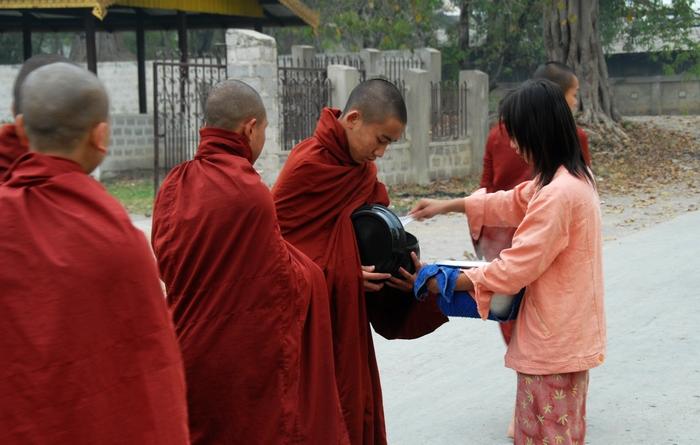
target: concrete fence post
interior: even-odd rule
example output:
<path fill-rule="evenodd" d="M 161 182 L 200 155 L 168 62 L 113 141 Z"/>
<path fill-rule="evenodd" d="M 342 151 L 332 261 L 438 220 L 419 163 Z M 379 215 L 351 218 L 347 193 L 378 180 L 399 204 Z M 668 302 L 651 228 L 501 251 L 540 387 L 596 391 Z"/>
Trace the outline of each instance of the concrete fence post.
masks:
<path fill-rule="evenodd" d="M 406 89 L 406 101 L 408 112 L 407 136 L 410 142 L 411 160 L 415 181 L 419 184 L 424 185 L 430 182 L 429 166 L 430 116 L 431 91 L 430 86 L 430 74 L 427 70 L 409 69 L 404 74 Z"/>
<path fill-rule="evenodd" d="M 441 81 L 442 77 L 442 68 L 441 53 L 439 50 L 432 48 L 421 48 L 416 50 L 417 55 L 424 65 L 424 69 L 430 73 L 430 81 L 435 83 Z"/>
<path fill-rule="evenodd" d="M 312 67 L 315 57 L 315 47 L 308 45 L 292 45 L 291 49 L 292 61 L 292 66 L 299 67 Z"/>
<path fill-rule="evenodd" d="M 237 79 L 247 83 L 260 94 L 267 113 L 268 126 L 266 132 L 266 142 L 263 152 L 256 165 L 266 183 L 270 184 L 274 181 L 280 168 L 280 156 L 281 152 L 280 135 L 279 109 L 280 105 L 278 79 L 277 51 L 276 42 L 273 37 L 252 30 L 242 29 L 230 29 L 226 31 L 227 59 L 227 74 L 229 78 Z"/>
<path fill-rule="evenodd" d="M 661 76 L 655 76 L 650 79 L 652 81 L 651 88 L 651 115 L 662 115 L 662 93 Z"/>
<path fill-rule="evenodd" d="M 327 76 L 331 84 L 331 104 L 333 107 L 343 109 L 351 92 L 360 82 L 360 75 L 359 70 L 353 67 L 344 65 L 329 65 L 327 68 Z"/>
<path fill-rule="evenodd" d="M 367 79 L 375 78 L 383 74 L 382 59 L 382 52 L 379 50 L 371 48 L 365 48 L 360 51 L 360 56 L 363 61 Z"/>
<path fill-rule="evenodd" d="M 459 73 L 459 83 L 467 82 L 467 130 L 470 137 L 471 145 L 471 174 L 480 175 L 483 165 L 483 158 L 486 139 L 488 134 L 489 90 L 489 79 L 486 73 L 476 70 L 464 70 Z"/>

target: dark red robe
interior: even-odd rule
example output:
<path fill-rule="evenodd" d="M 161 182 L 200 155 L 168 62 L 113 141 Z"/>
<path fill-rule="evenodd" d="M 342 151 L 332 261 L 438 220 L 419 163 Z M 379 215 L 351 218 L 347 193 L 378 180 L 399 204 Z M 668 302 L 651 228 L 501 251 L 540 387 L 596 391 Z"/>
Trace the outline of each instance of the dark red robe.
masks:
<path fill-rule="evenodd" d="M 0 182 L 1 184 L 7 171 L 16 159 L 28 152 L 28 148 L 21 143 L 17 135 L 15 125 L 13 124 L 7 124 L 0 126 Z"/>
<path fill-rule="evenodd" d="M 502 190 L 511 190 L 517 185 L 532 178 L 532 169 L 513 148 L 504 125 L 500 123 L 491 129 L 488 136 L 483 159 L 483 167 L 480 187 L 486 189 L 487 193 L 491 193 Z M 488 261 L 495 259 L 502 250 L 510 247 L 516 228 L 498 227 L 486 227 L 482 229 L 479 239 L 475 241 L 475 250 Z M 587 135 L 581 128 L 576 128 L 580 143 L 584 160 L 588 166 L 592 165 Z M 510 341 L 513 321 L 499 324 L 506 343 Z"/>
<path fill-rule="evenodd" d="M 133 226 L 122 206 L 72 160 L 29 152 L 16 161 L 0 189 L 0 360 L 0 444 L 166 444 L 188 444 L 185 383 L 181 357 L 158 278 L 155 262 L 144 235 Z"/>
<path fill-rule="evenodd" d="M 323 275 L 316 265 L 282 238 L 270 192 L 253 167 L 251 148 L 242 136 L 222 129 L 206 128 L 200 131 L 201 140 L 195 159 L 175 167 L 162 184 L 155 203 L 152 240 L 162 277 L 165 282 L 185 365 L 188 391 L 192 444 L 339 444 L 348 442 L 335 384 L 329 309 Z"/>
<path fill-rule="evenodd" d="M 386 439 L 380 382 L 370 328 L 370 321 L 378 333 L 388 338 L 415 338 L 431 332 L 448 320 L 437 308 L 434 300 L 419 304 L 411 295 L 388 292 L 365 295 L 362 278 L 360 260 L 350 216 L 355 209 L 369 203 L 390 204 L 385 186 L 377 178 L 377 169 L 373 162 L 356 164 L 350 156 L 344 129 L 337 120 L 340 110 L 326 108 L 322 112 L 318 125 L 313 136 L 297 145 L 292 151 L 272 190 L 282 231 L 285 238 L 312 258 L 324 271 L 329 291 L 333 331 L 335 363 L 338 388 L 352 444 L 385 444 Z"/>

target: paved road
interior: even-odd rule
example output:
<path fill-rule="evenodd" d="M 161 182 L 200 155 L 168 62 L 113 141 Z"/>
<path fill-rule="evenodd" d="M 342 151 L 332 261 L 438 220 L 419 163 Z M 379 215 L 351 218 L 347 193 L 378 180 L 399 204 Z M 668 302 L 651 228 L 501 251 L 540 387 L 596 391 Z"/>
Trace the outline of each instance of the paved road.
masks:
<path fill-rule="evenodd" d="M 606 242 L 605 249 L 606 308 L 608 321 L 608 351 L 606 364 L 592 371 L 589 391 L 587 443 L 625 445 L 695 444 L 700 441 L 700 274 L 700 212 L 693 212 L 617 240 Z M 454 319 L 433 334 L 415 341 L 388 341 L 375 336 L 378 359 L 382 377 L 389 442 L 398 445 L 506 444 L 505 431 L 514 400 L 515 374 L 503 366 L 504 347 L 495 323 L 477 320 Z M 408 229 L 419 235 L 426 258 L 461 257 L 467 248 L 466 235 L 451 236 L 464 224 L 454 219 L 447 227 L 436 222 L 433 226 L 412 226 Z"/>

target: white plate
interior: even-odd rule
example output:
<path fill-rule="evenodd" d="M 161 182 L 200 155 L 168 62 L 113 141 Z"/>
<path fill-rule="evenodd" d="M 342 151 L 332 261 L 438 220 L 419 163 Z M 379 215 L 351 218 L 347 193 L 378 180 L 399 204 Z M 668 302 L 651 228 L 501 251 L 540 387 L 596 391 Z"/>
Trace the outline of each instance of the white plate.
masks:
<path fill-rule="evenodd" d="M 465 261 L 445 260 L 437 261 L 435 264 L 442 266 L 455 267 L 466 269 L 480 267 L 489 264 L 489 262 L 483 261 Z"/>

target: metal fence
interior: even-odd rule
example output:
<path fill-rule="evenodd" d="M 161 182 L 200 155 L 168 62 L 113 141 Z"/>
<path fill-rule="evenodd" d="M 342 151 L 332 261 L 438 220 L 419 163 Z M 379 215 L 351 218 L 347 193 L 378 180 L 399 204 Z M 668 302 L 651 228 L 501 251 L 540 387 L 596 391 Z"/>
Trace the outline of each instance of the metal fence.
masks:
<path fill-rule="evenodd" d="M 388 79 L 395 82 L 403 79 L 404 72 L 412 68 L 421 69 L 425 68 L 425 63 L 420 59 L 413 57 L 406 57 L 390 56 L 383 59 L 383 68 L 384 76 Z"/>
<path fill-rule="evenodd" d="M 204 105 L 209 92 L 214 85 L 227 77 L 226 61 L 220 57 L 210 56 L 195 57 L 187 62 L 180 62 L 177 57 L 153 62 L 154 126 L 154 186 L 157 191 L 160 184 L 160 179 L 166 175 L 168 171 L 178 164 L 193 158 L 199 144 L 199 129 L 204 125 Z"/>
<path fill-rule="evenodd" d="M 281 146 L 284 151 L 291 150 L 296 144 L 312 135 L 321 112 L 324 107 L 331 106 L 331 85 L 326 73 L 326 69 L 311 68 L 287 67 L 279 66 L 278 71 L 278 76 L 280 100 Z"/>
<path fill-rule="evenodd" d="M 460 83 L 456 81 L 443 81 L 439 82 L 431 82 L 431 141 L 440 141 L 462 139 L 467 136 L 467 86 L 466 82 Z"/>
<path fill-rule="evenodd" d="M 337 64 L 355 67 L 360 72 L 360 81 L 366 80 L 366 70 L 362 58 L 357 54 L 316 54 L 313 58 L 296 59 L 289 55 L 278 56 L 278 70 L 279 92 L 281 100 L 280 113 L 280 138 L 282 150 L 289 151 L 302 140 L 312 135 L 321 111 L 324 107 L 331 106 L 331 84 L 327 76 L 327 69 L 329 65 Z M 395 84 L 405 98 L 406 88 L 402 72 L 411 68 L 424 68 L 424 63 L 417 57 L 384 57 L 384 77 Z M 403 134 L 401 140 L 406 140 Z"/>
<path fill-rule="evenodd" d="M 365 81 L 366 73 L 362 59 L 357 54 L 339 55 L 318 54 L 312 59 L 295 59 L 290 55 L 283 55 L 278 57 L 278 76 L 280 100 L 280 137 L 282 150 L 289 151 L 299 142 L 312 135 L 321 112 L 324 107 L 331 106 L 331 84 L 327 76 L 327 66 L 337 64 L 351 66 L 357 68 L 360 73 L 360 79 Z"/>
<path fill-rule="evenodd" d="M 329 65 L 344 65 L 356 68 L 360 73 L 360 78 L 362 82 L 366 77 L 366 72 L 363 59 L 357 54 L 348 53 L 350 54 L 316 54 L 313 59 L 302 59 L 294 58 L 290 55 L 284 55 L 278 56 L 278 66 L 283 69 L 294 68 L 321 69 L 326 70 Z"/>

